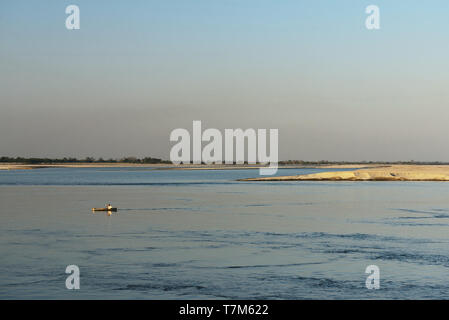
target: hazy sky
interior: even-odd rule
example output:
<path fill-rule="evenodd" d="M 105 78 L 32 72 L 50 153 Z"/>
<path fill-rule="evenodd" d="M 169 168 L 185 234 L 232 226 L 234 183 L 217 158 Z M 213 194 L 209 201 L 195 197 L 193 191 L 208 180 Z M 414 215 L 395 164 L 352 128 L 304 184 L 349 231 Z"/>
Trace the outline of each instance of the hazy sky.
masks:
<path fill-rule="evenodd" d="M 0 0 L 0 156 L 71 156 L 120 157 L 125 155 L 162 157 L 168 159 L 170 148 L 169 133 L 176 128 L 192 128 L 192 120 L 202 120 L 203 127 L 226 128 L 279 128 L 279 153 L 281 159 L 328 160 L 449 160 L 449 0 L 415 1 L 408 0 L 386 1 L 329 0 L 325 1 L 242 0 L 76 1 L 34 1 Z M 65 7 L 71 4 L 79 5 L 81 15 L 81 30 L 65 29 Z M 379 5 L 381 30 L 365 29 L 365 7 L 371 4 Z"/>

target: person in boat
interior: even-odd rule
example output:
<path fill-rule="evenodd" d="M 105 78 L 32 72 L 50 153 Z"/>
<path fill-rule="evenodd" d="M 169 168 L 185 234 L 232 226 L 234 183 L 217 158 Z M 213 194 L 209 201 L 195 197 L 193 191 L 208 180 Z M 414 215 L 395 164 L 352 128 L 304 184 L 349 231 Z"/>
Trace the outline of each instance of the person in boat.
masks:
<path fill-rule="evenodd" d="M 109 205 L 108 203 L 107 208 L 109 210 L 111 210 L 113 208 L 110 203 Z"/>

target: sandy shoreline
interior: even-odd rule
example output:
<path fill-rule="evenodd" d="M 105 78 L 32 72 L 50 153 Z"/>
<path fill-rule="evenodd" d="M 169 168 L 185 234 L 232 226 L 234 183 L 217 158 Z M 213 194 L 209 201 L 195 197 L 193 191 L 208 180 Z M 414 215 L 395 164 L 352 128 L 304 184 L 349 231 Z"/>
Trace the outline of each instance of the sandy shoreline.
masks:
<path fill-rule="evenodd" d="M 449 165 L 393 165 L 377 164 L 371 165 L 363 164 L 319 165 L 312 166 L 290 165 L 279 166 L 279 168 L 300 169 L 309 168 L 348 169 L 344 171 L 326 172 L 304 175 L 281 176 L 271 177 L 259 177 L 240 180 L 242 181 L 449 181 Z M 144 168 L 151 170 L 227 170 L 258 169 L 262 167 L 259 165 L 195 165 L 151 164 L 108 163 L 73 163 L 41 165 L 31 165 L 21 164 L 5 163 L 0 165 L 0 170 L 22 170 L 46 168 L 123 168 L 127 167 Z"/>
<path fill-rule="evenodd" d="M 31 169 L 52 168 L 109 168 L 132 167 L 158 167 L 171 166 L 171 164 L 138 164 L 116 163 L 75 163 L 53 164 L 38 164 L 34 165 L 26 164 L 8 163 L 0 164 L 0 170 L 27 170 Z"/>
<path fill-rule="evenodd" d="M 449 181 L 449 165 L 380 165 L 367 168 L 362 168 L 354 170 L 331 172 L 324 172 L 305 175 L 266 177 L 243 179 L 240 181 Z"/>
<path fill-rule="evenodd" d="M 183 164 L 179 165 L 169 164 L 144 164 L 122 163 L 72 163 L 50 164 L 38 164 L 34 165 L 11 163 L 2 163 L 0 166 L 0 170 L 24 170 L 46 168 L 123 168 L 127 167 L 146 168 L 151 168 L 157 170 L 230 170 L 253 169 L 257 169 L 265 167 L 260 165 L 227 165 L 223 164 L 219 165 L 205 165 Z M 364 168 L 368 166 L 365 164 L 359 164 L 349 165 L 345 164 L 343 165 L 280 165 L 279 168 L 299 169 L 308 168 L 348 168 L 352 169 L 357 168 Z"/>

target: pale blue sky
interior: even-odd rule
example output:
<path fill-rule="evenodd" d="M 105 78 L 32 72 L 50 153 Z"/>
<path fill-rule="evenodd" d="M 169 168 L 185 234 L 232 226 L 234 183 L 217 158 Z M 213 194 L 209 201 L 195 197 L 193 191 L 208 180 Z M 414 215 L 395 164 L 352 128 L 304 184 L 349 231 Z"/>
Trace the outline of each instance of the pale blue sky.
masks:
<path fill-rule="evenodd" d="M 449 2 L 445 0 L 417 1 L 360 1 L 356 0 L 300 1 L 227 0 L 217 1 L 123 1 L 33 1 L 1 0 L 0 8 L 0 155 L 23 156 L 75 156 L 118 157 L 126 155 L 169 157 L 169 132 L 182 126 L 191 130 L 192 120 L 202 120 L 204 127 L 227 128 L 279 128 L 280 159 L 331 160 L 432 160 L 449 161 L 449 150 L 446 146 L 449 133 L 449 62 Z M 371 3 L 380 7 L 381 30 L 372 31 L 365 29 L 365 7 Z M 65 27 L 65 7 L 70 4 L 79 5 L 81 13 L 81 29 L 69 31 Z"/>

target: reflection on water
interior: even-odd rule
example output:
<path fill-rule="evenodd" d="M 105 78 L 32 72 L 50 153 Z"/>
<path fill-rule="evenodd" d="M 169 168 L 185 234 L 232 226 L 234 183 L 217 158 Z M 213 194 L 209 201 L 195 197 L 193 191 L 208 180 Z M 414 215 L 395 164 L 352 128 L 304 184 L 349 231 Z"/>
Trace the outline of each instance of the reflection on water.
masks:
<path fill-rule="evenodd" d="M 313 298 L 337 299 L 358 298 L 447 298 L 449 291 L 447 276 L 449 265 L 449 209 L 448 184 L 439 182 L 290 182 L 258 183 L 236 182 L 239 178 L 255 176 L 258 170 L 218 171 L 175 171 L 127 170 L 58 169 L 0 172 L 0 298 L 199 298 L 271 298 L 290 299 Z M 76 292 L 65 289 L 65 267 L 71 264 L 79 265 L 81 274 L 81 289 Z M 365 289 L 365 267 L 372 264 L 379 265 L 381 275 L 380 290 Z M 93 206 L 111 201 L 120 208 L 117 212 L 91 212 Z"/>
<path fill-rule="evenodd" d="M 98 211 L 92 210 L 92 213 L 95 214 L 100 214 L 100 213 L 107 216 L 111 216 L 113 212 L 113 211 L 108 210 L 109 211 Z M 118 212 L 116 211 L 114 211 L 114 212 Z"/>

